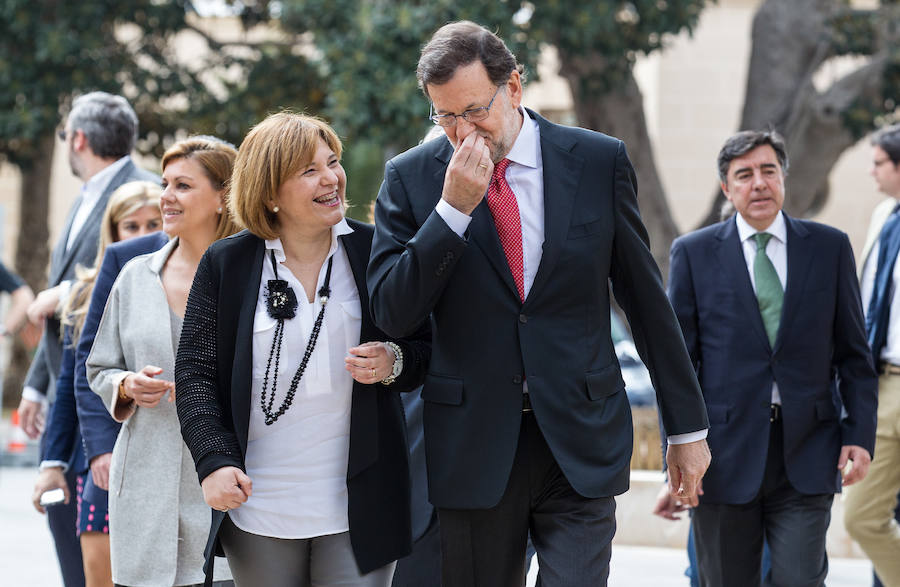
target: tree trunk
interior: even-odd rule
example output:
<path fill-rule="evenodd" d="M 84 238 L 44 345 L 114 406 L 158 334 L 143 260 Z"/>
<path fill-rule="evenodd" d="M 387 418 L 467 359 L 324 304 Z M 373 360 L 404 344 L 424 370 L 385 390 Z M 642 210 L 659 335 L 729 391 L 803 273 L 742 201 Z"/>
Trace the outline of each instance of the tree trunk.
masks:
<path fill-rule="evenodd" d="M 42 154 L 29 165 L 21 167 L 22 178 L 20 195 L 19 230 L 16 246 L 15 270 L 35 292 L 41 291 L 46 285 L 49 250 L 49 230 L 48 226 L 50 181 L 55 138 L 52 134 L 39 140 L 36 152 Z M 3 407 L 14 407 L 18 405 L 25 376 L 30 363 L 32 354 L 17 336 L 14 343 L 9 365 L 4 375 L 3 386 Z"/>
<path fill-rule="evenodd" d="M 575 112 L 580 125 L 617 137 L 626 143 L 629 156 L 634 166 L 638 182 L 638 201 L 642 218 L 650 236 L 651 250 L 664 278 L 668 273 L 668 254 L 671 243 L 678 235 L 678 229 L 672 217 L 661 181 L 658 174 L 644 114 L 642 95 L 630 68 L 621 83 L 611 90 L 598 94 L 585 88 L 584 80 L 599 79 L 606 64 L 602 57 L 591 56 L 585 57 L 568 55 L 560 50 L 560 75 L 567 80 L 572 92 Z"/>

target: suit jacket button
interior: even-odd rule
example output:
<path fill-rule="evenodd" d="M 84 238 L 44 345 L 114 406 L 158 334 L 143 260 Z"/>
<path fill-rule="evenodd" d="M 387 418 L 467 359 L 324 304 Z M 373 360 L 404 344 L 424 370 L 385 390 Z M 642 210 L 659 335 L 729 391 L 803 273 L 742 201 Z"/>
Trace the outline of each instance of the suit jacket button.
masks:
<path fill-rule="evenodd" d="M 523 380 L 521 376 L 519 375 L 514 375 L 512 379 L 512 382 L 517 385 L 522 383 Z"/>
<path fill-rule="evenodd" d="M 527 323 L 528 319 L 528 318 L 526 315 L 522 314 L 520 314 L 518 318 L 520 323 L 525 324 Z"/>

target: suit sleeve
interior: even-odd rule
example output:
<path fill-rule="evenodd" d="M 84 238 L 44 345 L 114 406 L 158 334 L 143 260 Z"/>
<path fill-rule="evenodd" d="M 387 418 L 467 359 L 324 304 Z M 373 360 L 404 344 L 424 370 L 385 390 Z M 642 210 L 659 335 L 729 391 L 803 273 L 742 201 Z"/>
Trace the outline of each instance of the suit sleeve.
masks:
<path fill-rule="evenodd" d="M 218 361 L 218 292 L 213 274 L 213 268 L 207 251 L 198 266 L 188 299 L 175 365 L 176 405 L 183 438 L 192 455 L 201 482 L 210 474 L 221 467 L 232 466 L 243 469 L 240 447 L 236 435 L 227 424 L 229 419 L 220 400 L 220 394 L 228 394 L 231 390 L 219 390 Z"/>
<path fill-rule="evenodd" d="M 403 337 L 414 333 L 429 316 L 452 274 L 458 260 L 467 245 L 467 241 L 456 234 L 436 211 L 432 211 L 421 227 L 417 226 L 410 205 L 409 196 L 398 171 L 390 160 L 386 166 L 385 177 L 376 200 L 375 215 L 375 232 L 366 281 L 370 292 L 370 311 L 377 326 L 392 337 Z"/>
<path fill-rule="evenodd" d="M 696 300 L 693 281 L 691 277 L 690 260 L 683 242 L 676 240 L 671 247 L 670 254 L 668 297 L 680 325 L 685 344 L 695 370 L 699 375 L 700 357 L 698 338 L 698 322 Z"/>
<path fill-rule="evenodd" d="M 877 419 L 877 376 L 865 332 L 865 325 L 851 246 L 846 235 L 842 234 L 842 239 L 837 278 L 838 288 L 833 340 L 835 345 L 832 362 L 837 374 L 838 389 L 848 416 L 842 420 L 842 445 L 859 445 L 874 455 L 875 435 Z"/>
<path fill-rule="evenodd" d="M 94 284 L 88 311 L 76 349 L 74 381 L 74 391 L 79 420 L 81 423 L 83 440 L 88 461 L 99 455 L 112 452 L 120 429 L 120 424 L 111 417 L 99 396 L 93 393 L 88 383 L 85 364 L 94 342 L 97 331 L 110 291 L 122 265 L 114 249 L 110 249 L 104 256 Z"/>
<path fill-rule="evenodd" d="M 66 326 L 65 331 L 61 369 L 57 379 L 56 398 L 45 428 L 44 451 L 42 459 L 52 461 L 69 461 L 75 447 L 79 423 L 76 411 L 73 385 L 74 351 L 71 347 L 71 327 Z"/>
<path fill-rule="evenodd" d="M 121 306 L 118 287 L 114 286 L 98 328 L 96 337 L 86 363 L 87 378 L 91 389 L 101 398 L 110 415 L 114 417 L 119 383 L 129 374 L 128 366 L 125 358 L 120 335 Z"/>
<path fill-rule="evenodd" d="M 25 379 L 24 386 L 33 388 L 46 396 L 50 386 L 50 375 L 45 355 L 46 351 L 45 346 L 45 339 L 47 335 L 47 331 L 45 327 L 38 347 L 34 355 Z"/>
<path fill-rule="evenodd" d="M 612 187 L 615 199 L 615 233 L 613 241 L 611 279 L 616 299 L 627 315 L 639 354 L 647 366 L 656 392 L 661 418 L 668 434 L 683 434 L 709 428 L 705 406 L 690 358 L 687 352 L 679 324 L 664 291 L 660 274 L 650 251 L 648 235 L 640 217 L 636 196 L 636 178 L 623 143 L 619 142 Z"/>

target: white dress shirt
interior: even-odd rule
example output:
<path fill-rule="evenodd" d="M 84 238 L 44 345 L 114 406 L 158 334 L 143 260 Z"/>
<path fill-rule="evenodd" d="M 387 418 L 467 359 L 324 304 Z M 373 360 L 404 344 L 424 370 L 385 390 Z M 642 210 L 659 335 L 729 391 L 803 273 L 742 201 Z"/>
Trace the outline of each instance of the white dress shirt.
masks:
<path fill-rule="evenodd" d="M 277 322 L 267 314 L 265 295 L 268 280 L 275 279 L 269 251 L 274 251 L 278 267 L 278 278 L 286 280 L 295 292 L 299 304 L 296 317 L 285 321 L 273 412 L 280 407 L 302 358 L 321 305 L 318 295 L 310 304 L 302 285 L 284 264 L 285 256 L 279 239 L 266 241 L 266 251 L 253 327 L 251 406 L 245 470 L 253 482 L 253 495 L 240 507 L 229 512 L 232 520 L 239 529 L 258 535 L 287 539 L 300 539 L 340 533 L 349 530 L 346 475 L 349 455 L 351 401 L 353 381 L 344 364 L 348 349 L 359 343 L 362 316 L 359 295 L 346 252 L 336 237 L 353 231 L 344 219 L 333 227 L 331 248 L 328 257 L 333 259 L 330 287 L 331 291 L 318 340 L 289 409 L 272 425 L 266 425 L 260 402 L 262 384 Z M 328 264 L 326 259 L 319 273 L 316 291 L 323 285 Z"/>
<path fill-rule="evenodd" d="M 742 244 L 744 256 L 754 293 L 756 292 L 756 287 L 753 267 L 757 251 L 757 245 L 754 236 L 759 232 L 766 232 L 772 235 L 767 244 L 766 252 L 776 271 L 783 290 L 786 288 L 787 276 L 786 223 L 780 210 L 771 225 L 762 231 L 758 231 L 749 225 L 740 214 L 736 214 L 736 221 L 739 238 Z M 771 403 L 776 404 L 782 404 L 776 381 L 772 386 Z"/>
<path fill-rule="evenodd" d="M 82 199 L 73 219 L 68 236 L 66 247 L 67 251 L 72 247 L 85 222 L 114 177 L 130 160 L 130 156 L 124 156 L 94 175 L 84 184 L 81 194 Z"/>
<path fill-rule="evenodd" d="M 897 286 L 900 281 L 900 254 L 893 267 L 889 294 L 891 298 L 889 314 L 892 318 L 888 324 L 887 334 L 885 343 L 881 351 L 879 359 L 895 365 L 900 365 L 900 321 L 893 318 L 900 316 L 900 296 L 896 296 Z M 873 292 L 875 275 L 880 254 L 880 237 L 873 245 L 869 254 L 864 263 L 861 279 L 861 295 L 864 313 L 868 316 L 869 306 Z"/>
<path fill-rule="evenodd" d="M 539 125 L 520 107 L 523 123 L 516 139 L 506 158 L 510 160 L 506 176 L 518 204 L 522 229 L 524 293 L 526 300 L 540 263 L 543 250 L 544 228 L 543 162 L 540 141 Z M 462 237 L 471 220 L 471 216 L 464 214 L 441 198 L 435 207 L 436 211 L 456 234 Z M 707 438 L 707 429 L 685 434 L 668 436 L 668 444 L 682 444 Z M 524 388 L 527 392 L 527 381 Z"/>

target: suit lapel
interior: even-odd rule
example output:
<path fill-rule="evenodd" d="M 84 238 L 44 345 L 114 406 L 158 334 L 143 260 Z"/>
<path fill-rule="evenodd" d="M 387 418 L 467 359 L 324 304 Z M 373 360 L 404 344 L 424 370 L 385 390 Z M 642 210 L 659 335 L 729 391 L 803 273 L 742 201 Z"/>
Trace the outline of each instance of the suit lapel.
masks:
<path fill-rule="evenodd" d="M 801 224 L 784 214 L 787 231 L 786 251 L 787 255 L 787 280 L 778 333 L 775 344 L 774 353 L 780 349 L 785 331 L 790 328 L 789 323 L 792 317 L 797 315 L 802 298 L 803 289 L 815 256 L 813 244 L 808 237 L 810 232 Z"/>
<path fill-rule="evenodd" d="M 493 217 L 485 197 L 472 213 L 472 220 L 469 226 L 470 239 L 481 249 L 502 280 L 517 299 L 519 294 L 497 232 Z"/>
<path fill-rule="evenodd" d="M 235 349 L 244 349 L 244 352 L 236 353 L 231 375 L 232 387 L 231 401 L 232 409 L 232 418 L 238 440 L 241 446 L 242 454 L 246 455 L 247 443 L 249 432 L 249 420 L 251 395 L 252 371 L 253 326 L 258 297 L 266 243 L 261 239 L 257 238 L 252 241 L 254 245 L 250 253 L 244 257 L 244 266 L 232 274 L 247 275 L 241 293 L 238 322 L 235 334 Z"/>
<path fill-rule="evenodd" d="M 66 249 L 74 218 L 83 201 L 83 195 L 79 194 L 69 211 L 64 229 L 52 252 L 50 274 L 48 284 L 52 286 L 58 284 L 59 276 L 64 272 L 64 267 L 69 264 L 65 262 L 68 256 Z"/>
<path fill-rule="evenodd" d="M 736 295 L 739 307 L 735 311 L 746 311 L 755 334 L 766 348 L 771 349 L 759 309 L 759 304 L 753 289 L 734 217 L 728 221 L 722 224 L 716 233 L 716 255 L 727 283 L 731 284 Z"/>
<path fill-rule="evenodd" d="M 564 143 L 553 125 L 544 119 L 534 115 L 539 124 L 540 132 L 541 154 L 543 162 L 544 228 L 543 251 L 536 275 L 528 296 L 530 298 L 549 280 L 561 252 L 572 217 L 572 212 L 585 160 L 570 153 L 575 142 Z"/>

